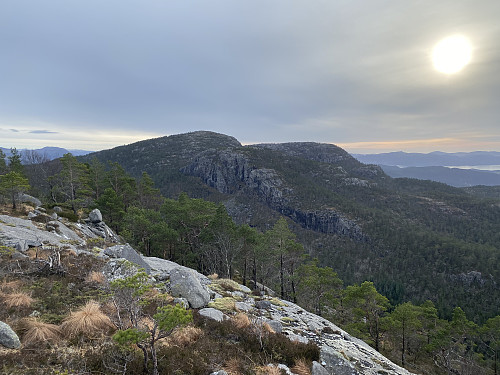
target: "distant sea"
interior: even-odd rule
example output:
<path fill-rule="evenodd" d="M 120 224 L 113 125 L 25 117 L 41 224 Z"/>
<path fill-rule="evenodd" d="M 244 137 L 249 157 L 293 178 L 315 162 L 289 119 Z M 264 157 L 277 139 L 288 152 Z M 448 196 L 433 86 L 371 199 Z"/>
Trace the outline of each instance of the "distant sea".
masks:
<path fill-rule="evenodd" d="M 479 165 L 471 166 L 466 165 L 462 166 L 444 166 L 448 168 L 468 169 L 484 170 L 485 171 L 499 172 L 500 174 L 500 165 Z"/>

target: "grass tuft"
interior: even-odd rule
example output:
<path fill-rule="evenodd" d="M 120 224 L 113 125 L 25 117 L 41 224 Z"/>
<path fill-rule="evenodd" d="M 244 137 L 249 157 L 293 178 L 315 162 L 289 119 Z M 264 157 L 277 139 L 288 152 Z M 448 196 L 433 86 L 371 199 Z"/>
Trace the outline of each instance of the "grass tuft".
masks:
<path fill-rule="evenodd" d="M 298 375 L 311 375 L 311 371 L 309 366 L 305 359 L 302 358 L 295 361 L 295 364 L 291 369 L 292 372 Z"/>
<path fill-rule="evenodd" d="M 61 328 L 53 324 L 45 323 L 33 318 L 25 319 L 21 322 L 22 329 L 26 331 L 23 336 L 23 344 L 28 347 L 39 346 L 47 343 L 52 344 L 56 344 L 60 342 L 62 334 Z"/>
<path fill-rule="evenodd" d="M 78 310 L 71 313 L 62 323 L 61 328 L 66 336 L 70 338 L 81 336 L 91 338 L 110 332 L 115 328 L 109 317 L 102 312 L 98 303 L 94 301 L 90 301 Z"/>
<path fill-rule="evenodd" d="M 4 304 L 7 309 L 16 308 L 16 309 L 27 308 L 31 306 L 35 301 L 30 295 L 25 292 L 17 292 L 19 293 L 3 294 L 2 299 Z"/>
<path fill-rule="evenodd" d="M 92 271 L 86 276 L 85 281 L 86 283 L 99 284 L 104 284 L 106 281 L 106 279 L 103 273 L 102 272 Z"/>
<path fill-rule="evenodd" d="M 203 331 L 201 328 L 192 326 L 186 326 L 175 330 L 172 335 L 168 337 L 168 344 L 180 347 L 185 347 L 194 343 L 203 335 Z"/>
<path fill-rule="evenodd" d="M 208 303 L 208 307 L 211 307 L 219 310 L 223 312 L 229 313 L 235 311 L 235 299 L 231 297 L 224 297 L 222 298 L 218 298 Z"/>
<path fill-rule="evenodd" d="M 227 375 L 240 375 L 241 373 L 241 360 L 238 358 L 234 357 L 225 362 L 224 370 L 229 374 Z"/>
<path fill-rule="evenodd" d="M 239 313 L 236 315 L 231 319 L 233 323 L 236 327 L 240 329 L 249 327 L 251 324 L 251 322 L 249 318 L 246 314 L 242 313 Z"/>

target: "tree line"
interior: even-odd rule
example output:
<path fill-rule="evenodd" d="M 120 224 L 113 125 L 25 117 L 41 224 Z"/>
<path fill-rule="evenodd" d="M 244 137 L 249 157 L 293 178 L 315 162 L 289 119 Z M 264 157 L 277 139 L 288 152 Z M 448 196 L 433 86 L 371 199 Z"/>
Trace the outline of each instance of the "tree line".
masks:
<path fill-rule="evenodd" d="M 138 179 L 133 178 L 117 163 L 103 164 L 96 159 L 84 164 L 70 154 L 51 162 L 34 157 L 31 165 L 22 165 L 20 153 L 13 149 L 8 159 L 0 152 L 0 195 L 16 210 L 20 193 L 29 192 L 43 199 L 48 208 L 58 205 L 64 208 L 67 217 L 76 220 L 93 208 L 99 208 L 107 224 L 143 254 L 167 259 L 196 269 L 205 274 L 217 274 L 221 277 L 234 279 L 253 288 L 257 293 L 265 287 L 271 288 L 282 298 L 296 303 L 335 322 L 352 334 L 366 341 L 375 348 L 402 365 L 416 371 L 426 371 L 437 368 L 443 373 L 466 374 L 476 372 L 497 374 L 498 355 L 500 348 L 500 315 L 490 319 L 480 327 L 470 321 L 460 307 L 455 307 L 451 319 L 441 319 L 433 302 L 429 301 L 416 305 L 409 301 L 392 306 L 387 298 L 379 292 L 371 281 L 344 287 L 343 282 L 331 267 L 322 267 L 316 259 L 311 259 L 297 240 L 286 219 L 280 218 L 268 231 L 260 231 L 253 227 L 235 224 L 223 205 L 201 199 L 191 198 L 184 192 L 175 199 L 163 198 L 146 172 Z"/>

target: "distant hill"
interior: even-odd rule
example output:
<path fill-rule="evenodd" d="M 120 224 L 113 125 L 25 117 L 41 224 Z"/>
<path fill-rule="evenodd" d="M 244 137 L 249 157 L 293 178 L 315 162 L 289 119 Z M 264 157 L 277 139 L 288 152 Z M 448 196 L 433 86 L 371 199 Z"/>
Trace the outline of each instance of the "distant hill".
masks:
<path fill-rule="evenodd" d="M 79 156 L 86 155 L 92 151 L 73 149 L 70 150 L 58 147 L 44 147 L 39 149 L 18 149 L 22 155 L 25 155 L 27 151 L 35 152 L 41 156 L 46 158 L 49 160 L 57 159 L 67 153 L 71 153 L 75 156 Z M 11 155 L 10 149 L 0 147 L 1 150 L 5 153 L 7 157 Z"/>
<path fill-rule="evenodd" d="M 306 142 L 242 146 L 235 138 L 223 134 L 201 131 L 147 140 L 83 156 L 80 160 L 89 161 L 94 157 L 103 162 L 111 161 L 120 163 L 127 171 L 137 177 L 146 170 L 166 197 L 177 197 L 183 190 L 191 196 L 223 203 L 235 221 L 268 230 L 280 216 L 285 216 L 310 256 L 318 258 L 321 264 L 331 266 L 347 284 L 371 280 L 379 290 L 396 304 L 409 299 L 416 303 L 432 299 L 443 316 L 449 317 L 453 308 L 458 305 L 478 321 L 496 315 L 500 309 L 500 246 L 500 200 L 484 189 L 458 189 L 441 183 L 404 178 L 392 179 L 377 165 L 365 165 L 335 145 Z"/>
<path fill-rule="evenodd" d="M 451 153 L 435 152 L 427 154 L 398 152 L 375 154 L 353 154 L 360 162 L 380 165 L 389 176 L 396 178 L 402 177 L 436 181 L 457 187 L 466 187 L 479 185 L 492 186 L 500 185 L 500 152 L 479 152 L 461 153 Z M 468 168 L 450 168 L 454 166 Z"/>
<path fill-rule="evenodd" d="M 447 153 L 438 151 L 429 153 L 409 153 L 401 152 L 395 152 L 375 154 L 352 154 L 355 158 L 363 163 L 405 167 L 446 166 L 469 166 L 492 165 L 500 165 L 500 152 L 488 151 L 465 152 L 453 153 Z"/>
<path fill-rule="evenodd" d="M 495 186 L 500 185 L 500 173 L 470 169 L 466 169 L 450 168 L 438 166 L 428 167 L 409 167 L 403 168 L 396 166 L 391 166 L 381 165 L 381 166 L 385 173 L 394 178 L 401 178 L 401 177 L 435 181 L 458 187 L 467 187 L 479 185 L 490 186 Z"/>

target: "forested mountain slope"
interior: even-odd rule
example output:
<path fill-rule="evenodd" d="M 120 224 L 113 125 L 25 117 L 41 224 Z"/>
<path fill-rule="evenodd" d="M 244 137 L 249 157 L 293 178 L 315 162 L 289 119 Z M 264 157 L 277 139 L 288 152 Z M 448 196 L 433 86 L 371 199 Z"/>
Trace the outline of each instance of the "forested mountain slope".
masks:
<path fill-rule="evenodd" d="M 379 291 L 396 303 L 409 300 L 419 303 L 427 299 L 432 299 L 443 316 L 449 317 L 454 306 L 460 306 L 479 322 L 499 313 L 500 301 L 500 271 L 497 266 L 500 262 L 500 199 L 480 199 L 462 190 L 435 182 L 390 178 L 377 166 L 362 164 L 338 147 L 326 144 L 306 143 L 271 144 L 243 146 L 233 137 L 209 132 L 196 132 L 144 141 L 88 155 L 84 160 L 89 161 L 94 157 L 102 161 L 118 162 L 131 174 L 139 176 L 143 170 L 149 173 L 165 196 L 175 197 L 183 190 L 191 196 L 223 202 L 235 220 L 262 227 L 274 222 L 277 216 L 284 215 L 295 223 L 294 230 L 310 255 L 318 257 L 322 264 L 332 266 L 347 284 L 372 279 Z"/>

